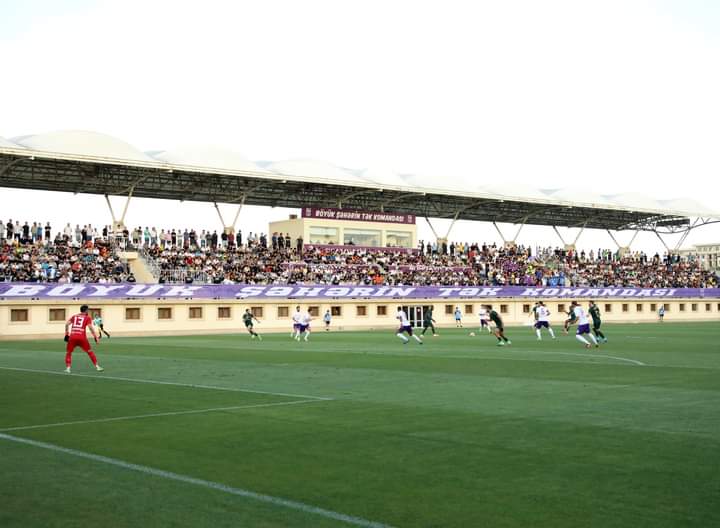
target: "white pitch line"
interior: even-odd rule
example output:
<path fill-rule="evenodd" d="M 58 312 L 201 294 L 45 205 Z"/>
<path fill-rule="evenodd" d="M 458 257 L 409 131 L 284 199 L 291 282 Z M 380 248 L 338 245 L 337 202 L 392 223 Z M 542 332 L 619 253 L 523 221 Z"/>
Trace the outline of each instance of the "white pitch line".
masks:
<path fill-rule="evenodd" d="M 640 361 L 628 358 L 606 355 L 599 354 L 581 353 L 558 352 L 534 351 L 530 354 L 560 355 L 578 356 L 589 357 L 599 357 L 629 362 L 641 366 L 646 366 L 646 364 Z"/>
<path fill-rule="evenodd" d="M 280 402 L 221 407 L 180 411 L 175 411 L 137 415 L 75 421 L 13 427 L 0 429 L 0 432 L 18 431 L 74 425 L 100 423 L 156 417 L 174 416 L 215 412 L 246 409 L 294 405 L 308 403 L 317 403 L 325 400 L 298 400 L 287 402 Z"/>
<path fill-rule="evenodd" d="M 307 395 L 283 393 L 257 390 L 242 388 L 225 387 L 175 382 L 111 376 L 103 374 L 68 374 L 64 372 L 47 370 L 0 366 L 0 369 L 5 370 L 24 372 L 41 373 L 53 375 L 67 376 L 86 377 L 94 379 L 107 379 L 111 380 L 174 386 L 223 391 L 249 393 L 281 396 L 317 400 L 330 401 L 334 398 Z"/>
<path fill-rule="evenodd" d="M 399 357 L 418 357 L 432 359 L 472 359 L 477 360 L 488 359 L 524 361 L 544 361 L 536 358 L 526 358 L 490 356 L 485 356 L 479 355 L 475 356 L 455 355 L 433 355 L 411 354 L 398 354 L 379 352 L 337 352 L 345 354 L 368 355 L 388 356 Z M 647 366 L 646 364 L 636 360 L 608 355 L 559 352 L 531 351 L 524 349 L 516 349 L 518 352 L 530 354 L 557 355 L 579 356 L 588 357 L 612 359 L 629 362 L 641 366 Z M 583 364 L 588 362 L 582 362 L 578 361 L 574 362 L 552 361 L 554 362 Z"/>
<path fill-rule="evenodd" d="M 48 443 L 0 433 L 0 439 L 8 441 L 31 446 L 90 460 L 157 477 L 202 487 L 274 505 L 324 517 L 333 520 L 365 528 L 391 528 L 389 525 L 303 503 L 296 501 L 259 493 L 244 489 L 233 487 L 220 483 L 197 478 L 151 467 L 132 463 L 117 459 L 68 448 Z"/>

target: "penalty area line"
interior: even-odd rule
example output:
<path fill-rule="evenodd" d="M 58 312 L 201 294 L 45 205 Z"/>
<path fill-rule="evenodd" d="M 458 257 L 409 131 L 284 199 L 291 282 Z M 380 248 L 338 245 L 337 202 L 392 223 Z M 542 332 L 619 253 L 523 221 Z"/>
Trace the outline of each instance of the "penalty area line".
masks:
<path fill-rule="evenodd" d="M 48 443 L 0 433 L 0 439 L 15 443 L 27 445 L 81 458 L 168 480 L 180 482 L 218 491 L 233 495 L 242 497 L 269 504 L 323 517 L 355 526 L 366 528 L 392 528 L 388 525 L 381 523 L 292 500 L 234 487 L 219 483 L 142 465 L 136 464 L 113 458 L 64 447 Z"/>
<path fill-rule="evenodd" d="M 205 385 L 145 379 L 121 377 L 102 374 L 84 374 L 74 373 L 70 374 L 62 372 L 48 370 L 1 366 L 0 369 L 12 371 L 49 374 L 53 375 L 83 377 L 95 379 L 104 379 L 140 383 L 176 386 L 201 389 L 271 395 L 295 398 L 311 399 L 321 401 L 330 401 L 334 398 L 308 395 L 264 391 L 251 389 Z"/>
<path fill-rule="evenodd" d="M 13 427 L 0 429 L 0 432 L 6 432 L 38 429 L 76 425 L 113 422 L 147 418 L 188 415 L 227 411 L 284 406 L 312 403 L 317 403 L 325 400 L 308 399 L 285 402 L 278 402 L 255 404 L 231 406 L 201 409 L 177 411 L 144 414 L 105 418 L 63 422 Z"/>

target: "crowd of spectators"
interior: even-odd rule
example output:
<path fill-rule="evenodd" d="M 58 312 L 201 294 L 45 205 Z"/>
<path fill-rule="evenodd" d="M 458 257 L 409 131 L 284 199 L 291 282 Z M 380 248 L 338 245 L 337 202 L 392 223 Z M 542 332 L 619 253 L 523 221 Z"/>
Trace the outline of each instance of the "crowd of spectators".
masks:
<path fill-rule="evenodd" d="M 719 281 L 713 273 L 703 270 L 696 261 L 683 259 L 676 255 L 650 255 L 640 252 L 622 254 L 605 249 L 575 252 L 557 248 L 531 248 L 522 246 L 507 248 L 491 244 L 452 243 L 442 246 L 421 243 L 418 249 L 401 251 L 396 248 L 373 248 L 326 246 L 303 246 L 301 242 L 280 248 L 250 240 L 246 245 L 204 247 L 190 245 L 186 247 L 151 245 L 145 249 L 145 257 L 154 264 L 163 282 L 193 282 L 267 284 L 328 284 L 473 286 L 477 285 L 566 286 L 608 287 L 612 286 L 660 288 L 667 287 L 715 287 Z"/>
<path fill-rule="evenodd" d="M 0 228 L 0 281 L 50 282 L 63 283 L 93 282 L 97 283 L 120 282 L 134 282 L 135 278 L 129 270 L 127 265 L 119 258 L 116 246 L 107 236 L 107 228 L 104 228 L 105 236 L 89 225 L 73 228 L 69 224 L 53 237 L 51 225 L 35 222 L 31 225 L 10 220 Z"/>
<path fill-rule="evenodd" d="M 355 284 L 372 285 L 517 286 L 700 288 L 718 286 L 718 276 L 702 269 L 697 261 L 669 254 L 621 253 L 606 249 L 570 251 L 561 248 L 520 246 L 508 248 L 494 244 L 454 242 L 441 244 L 421 242 L 415 249 L 304 245 L 302 239 L 292 240 L 286 233 L 250 234 L 243 240 L 242 232 L 232 233 L 173 229 L 137 228 L 113 234 L 108 226 L 98 229 L 90 225 L 72 227 L 69 223 L 53 237 L 50 224 L 7 222 L 0 231 L 0 281 L 108 282 L 135 281 L 118 255 L 119 248 L 138 248 L 161 282 L 243 283 L 254 284 Z"/>

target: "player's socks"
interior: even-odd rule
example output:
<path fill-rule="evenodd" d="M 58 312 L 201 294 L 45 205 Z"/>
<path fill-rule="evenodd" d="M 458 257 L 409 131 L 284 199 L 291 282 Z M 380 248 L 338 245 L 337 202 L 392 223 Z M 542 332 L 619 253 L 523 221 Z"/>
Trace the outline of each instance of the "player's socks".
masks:
<path fill-rule="evenodd" d="M 65 370 L 64 371 L 64 372 L 69 374 L 70 372 L 71 374 L 71 367 L 69 366 L 67 366 Z"/>
<path fill-rule="evenodd" d="M 594 335 L 593 334 L 589 334 L 589 338 L 597 347 L 598 343 Z"/>
<path fill-rule="evenodd" d="M 408 339 L 404 336 L 403 335 L 398 333 L 396 336 L 401 339 L 404 343 L 407 343 L 408 341 Z"/>
<path fill-rule="evenodd" d="M 536 332 L 537 340 L 541 340 L 541 334 L 540 329 L 536 329 Z"/>
<path fill-rule="evenodd" d="M 576 335 L 576 339 L 588 346 L 590 346 L 590 343 L 581 335 Z"/>
<path fill-rule="evenodd" d="M 510 340 L 506 338 L 503 339 L 505 339 L 505 343 L 508 345 L 511 345 L 512 344 Z"/>
<path fill-rule="evenodd" d="M 262 341 L 262 339 L 261 335 L 257 334 L 256 334 L 259 340 Z"/>
<path fill-rule="evenodd" d="M 98 364 L 96 356 L 92 350 L 89 350 L 87 353 L 89 357 L 93 364 L 94 365 L 97 367 L 97 363 Z"/>
<path fill-rule="evenodd" d="M 554 338 L 555 340 L 555 335 L 553 330 L 551 329 L 553 328 L 548 328 L 548 330 L 553 340 Z"/>
<path fill-rule="evenodd" d="M 413 334 L 413 336 L 412 336 L 417 342 L 421 344 L 423 343 L 422 339 L 418 336 Z"/>

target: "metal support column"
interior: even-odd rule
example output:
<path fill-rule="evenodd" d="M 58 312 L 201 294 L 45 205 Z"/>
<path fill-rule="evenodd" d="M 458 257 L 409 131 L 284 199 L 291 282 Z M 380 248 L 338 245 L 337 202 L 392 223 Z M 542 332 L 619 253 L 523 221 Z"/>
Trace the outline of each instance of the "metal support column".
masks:
<path fill-rule="evenodd" d="M 666 249 L 669 254 L 671 251 L 665 241 L 657 231 L 658 230 L 653 230 L 653 231 L 660 240 Z"/>
<path fill-rule="evenodd" d="M 560 239 L 563 245 L 563 246 L 567 245 L 564 239 L 555 225 L 552 226 L 552 227 Z"/>
<path fill-rule="evenodd" d="M 112 225 L 113 231 L 121 231 L 126 227 L 124 222 L 132 196 L 134 188 L 130 188 L 120 218 L 117 218 L 108 195 L 106 193 L 104 196 L 110 212 L 112 220 Z"/>
<path fill-rule="evenodd" d="M 497 225 L 495 221 L 492 222 L 493 225 L 496 229 L 500 236 L 502 241 L 503 241 L 503 245 L 507 244 L 508 241 L 505 238 L 502 232 Z"/>
<path fill-rule="evenodd" d="M 453 218 L 452 222 L 448 228 L 445 238 L 447 240 L 448 240 L 452 229 L 454 226 L 461 212 L 462 211 L 457 211 Z"/>
<path fill-rule="evenodd" d="M 618 243 L 616 239 L 610 230 L 611 229 L 606 229 L 607 232 L 613 241 L 616 245 L 618 249 L 618 250 L 622 248 L 622 246 Z"/>

